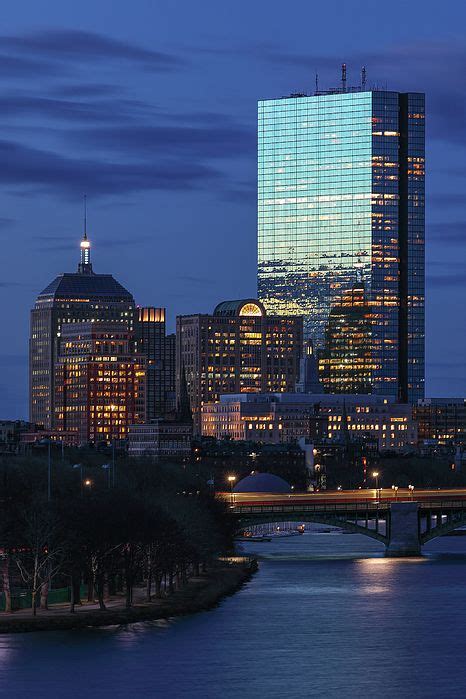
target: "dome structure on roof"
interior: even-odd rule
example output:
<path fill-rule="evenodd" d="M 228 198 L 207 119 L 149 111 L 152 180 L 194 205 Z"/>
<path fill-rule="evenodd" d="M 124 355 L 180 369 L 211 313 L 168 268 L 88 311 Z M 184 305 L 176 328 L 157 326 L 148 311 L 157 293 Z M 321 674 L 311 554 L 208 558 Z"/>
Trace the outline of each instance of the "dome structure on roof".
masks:
<path fill-rule="evenodd" d="M 243 316 L 260 316 L 262 317 L 266 315 L 265 307 L 261 302 L 256 299 L 243 299 L 241 300 L 223 301 L 215 307 L 213 315 L 216 316 L 232 317 Z"/>
<path fill-rule="evenodd" d="M 233 490 L 234 493 L 274 493 L 278 494 L 291 492 L 291 487 L 285 480 L 278 476 L 271 474 L 254 471 L 249 475 L 237 483 Z"/>

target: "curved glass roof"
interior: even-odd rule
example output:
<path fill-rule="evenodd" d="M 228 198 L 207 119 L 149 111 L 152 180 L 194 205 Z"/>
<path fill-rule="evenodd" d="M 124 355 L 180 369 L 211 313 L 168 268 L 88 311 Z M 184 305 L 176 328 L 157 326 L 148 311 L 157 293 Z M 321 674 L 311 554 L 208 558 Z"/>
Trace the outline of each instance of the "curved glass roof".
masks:
<path fill-rule="evenodd" d="M 255 299 L 241 299 L 239 300 L 225 301 L 218 304 L 215 309 L 213 315 L 216 316 L 239 316 L 242 308 L 246 306 L 251 306 L 251 315 L 260 315 L 252 307 L 258 308 L 263 316 L 266 315 L 263 304 L 259 301 Z M 248 315 L 248 313 L 244 313 L 241 315 Z"/>

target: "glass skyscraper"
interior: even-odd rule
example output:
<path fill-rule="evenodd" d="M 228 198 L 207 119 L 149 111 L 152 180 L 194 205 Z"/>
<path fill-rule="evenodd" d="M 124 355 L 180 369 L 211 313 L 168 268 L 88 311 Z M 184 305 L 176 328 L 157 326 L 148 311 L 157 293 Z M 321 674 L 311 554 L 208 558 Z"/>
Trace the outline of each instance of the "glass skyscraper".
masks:
<path fill-rule="evenodd" d="M 423 94 L 372 90 L 341 89 L 309 96 L 300 94 L 278 99 L 260 101 L 258 108 L 258 296 L 269 312 L 278 315 L 304 315 L 305 337 L 312 339 L 318 352 L 324 351 L 330 313 L 359 279 L 363 282 L 370 310 L 371 373 L 368 384 L 370 392 L 394 396 L 403 401 L 414 401 L 424 396 L 424 217 L 425 103 Z M 341 358 L 351 371 L 351 356 Z"/>

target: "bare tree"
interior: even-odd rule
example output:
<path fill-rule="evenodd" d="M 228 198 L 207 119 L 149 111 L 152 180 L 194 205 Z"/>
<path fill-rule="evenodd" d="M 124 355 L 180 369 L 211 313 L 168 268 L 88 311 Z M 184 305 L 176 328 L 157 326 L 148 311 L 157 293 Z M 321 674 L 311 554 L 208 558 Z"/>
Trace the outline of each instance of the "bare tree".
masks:
<path fill-rule="evenodd" d="M 15 549 L 12 556 L 23 581 L 31 592 L 33 616 L 36 615 L 38 594 L 41 594 L 43 608 L 47 607 L 46 601 L 51 580 L 61 567 L 63 560 L 63 549 L 59 537 L 59 522 L 49 507 L 45 506 L 41 503 L 34 503 L 30 508 L 21 512 L 18 521 L 18 531 L 21 537 L 21 545 Z"/>

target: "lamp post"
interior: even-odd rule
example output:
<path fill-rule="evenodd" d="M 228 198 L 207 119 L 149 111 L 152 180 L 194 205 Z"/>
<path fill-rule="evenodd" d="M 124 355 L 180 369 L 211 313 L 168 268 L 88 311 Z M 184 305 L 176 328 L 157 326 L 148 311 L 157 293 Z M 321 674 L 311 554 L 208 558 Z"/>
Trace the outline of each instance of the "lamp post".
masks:
<path fill-rule="evenodd" d="M 48 465 L 47 486 L 47 498 L 50 503 L 51 499 L 51 440 L 49 436 L 48 443 Z"/>
<path fill-rule="evenodd" d="M 378 471 L 374 471 L 372 472 L 372 476 L 375 480 L 375 484 L 376 494 L 377 496 L 378 486 L 378 481 L 379 473 Z"/>
<path fill-rule="evenodd" d="M 114 488 L 115 486 L 116 479 L 115 468 L 115 440 L 113 436 L 112 441 L 112 484 Z"/>
<path fill-rule="evenodd" d="M 107 471 L 107 483 L 109 490 L 111 487 L 111 465 L 107 463 L 102 465 L 101 468 Z"/>
<path fill-rule="evenodd" d="M 83 496 L 83 464 L 79 463 L 80 464 L 75 464 L 73 465 L 73 469 L 80 469 L 80 494 L 82 498 Z"/>
<path fill-rule="evenodd" d="M 395 499 L 396 501 L 397 497 L 399 487 L 395 485 L 392 485 L 392 490 L 394 494 Z"/>
<path fill-rule="evenodd" d="M 233 492 L 233 485 L 236 480 L 236 476 L 234 475 L 229 475 L 227 478 L 228 483 L 229 481 L 230 487 L 230 499 L 233 504 L 234 499 Z"/>
<path fill-rule="evenodd" d="M 411 500 L 413 500 L 414 494 L 414 485 L 410 484 L 409 486 L 408 484 L 408 488 L 410 492 L 411 498 Z"/>

